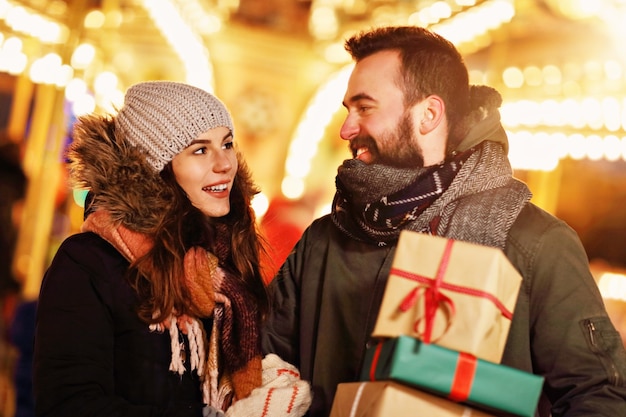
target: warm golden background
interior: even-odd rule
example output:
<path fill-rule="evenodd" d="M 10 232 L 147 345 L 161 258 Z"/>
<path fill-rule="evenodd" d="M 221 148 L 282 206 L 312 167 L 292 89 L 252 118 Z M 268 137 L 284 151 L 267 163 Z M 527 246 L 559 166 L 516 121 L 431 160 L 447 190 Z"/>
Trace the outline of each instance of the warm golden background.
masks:
<path fill-rule="evenodd" d="M 271 236 L 277 235 L 289 243 L 312 218 L 326 211 L 333 196 L 336 167 L 349 153 L 337 133 L 344 114 L 340 104 L 350 64 L 341 42 L 353 32 L 382 24 L 410 24 L 427 26 L 452 40 L 464 54 L 473 82 L 495 86 L 503 95 L 502 119 L 511 139 L 510 156 L 518 177 L 530 184 L 536 203 L 568 222 L 580 234 L 614 321 L 626 339 L 626 277 L 620 275 L 626 267 L 626 48 L 626 0 L 95 0 L 0 0 L 0 131 L 23 149 L 21 162 L 30 182 L 23 206 L 14 269 L 23 286 L 22 297 L 36 299 L 41 276 L 60 240 L 79 229 L 83 211 L 66 185 L 62 158 L 73 116 L 86 111 L 111 112 L 127 87 L 138 81 L 158 79 L 185 81 L 215 92 L 233 112 L 237 139 L 264 193 L 255 202 Z"/>

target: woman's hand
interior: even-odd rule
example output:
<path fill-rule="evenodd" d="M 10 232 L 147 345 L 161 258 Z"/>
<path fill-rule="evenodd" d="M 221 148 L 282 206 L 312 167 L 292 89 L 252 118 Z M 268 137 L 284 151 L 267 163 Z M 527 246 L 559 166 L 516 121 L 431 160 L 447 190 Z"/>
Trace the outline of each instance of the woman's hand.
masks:
<path fill-rule="evenodd" d="M 223 411 L 207 405 L 203 409 L 203 417 L 225 417 L 225 415 Z"/>

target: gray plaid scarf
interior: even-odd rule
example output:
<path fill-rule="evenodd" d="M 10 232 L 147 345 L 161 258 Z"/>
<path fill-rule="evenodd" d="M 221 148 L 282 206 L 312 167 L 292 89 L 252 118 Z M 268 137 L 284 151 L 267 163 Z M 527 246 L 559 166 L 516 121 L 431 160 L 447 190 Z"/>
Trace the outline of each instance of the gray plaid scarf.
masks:
<path fill-rule="evenodd" d="M 402 228 L 495 247 L 504 248 L 508 232 L 524 205 L 530 200 L 531 194 L 526 185 L 512 177 L 512 171 L 501 143 L 486 140 L 460 154 L 454 154 L 438 167 L 418 170 L 401 169 L 375 164 L 367 165 L 357 160 L 348 160 L 339 168 L 336 181 L 337 188 L 332 211 L 332 219 L 337 227 L 352 238 L 380 245 L 396 242 Z"/>

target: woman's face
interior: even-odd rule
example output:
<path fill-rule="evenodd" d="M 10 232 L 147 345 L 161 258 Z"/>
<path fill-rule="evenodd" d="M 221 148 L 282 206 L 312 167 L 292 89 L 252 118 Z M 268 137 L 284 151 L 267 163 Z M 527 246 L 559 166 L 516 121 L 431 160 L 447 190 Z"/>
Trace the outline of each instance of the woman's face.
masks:
<path fill-rule="evenodd" d="M 230 194 L 238 167 L 237 156 L 234 148 L 233 137 L 229 129 L 225 127 L 217 127 L 201 134 L 186 148 L 173 158 L 172 167 L 176 181 L 184 191 L 192 204 L 206 215 L 212 217 L 222 217 L 230 212 Z"/>

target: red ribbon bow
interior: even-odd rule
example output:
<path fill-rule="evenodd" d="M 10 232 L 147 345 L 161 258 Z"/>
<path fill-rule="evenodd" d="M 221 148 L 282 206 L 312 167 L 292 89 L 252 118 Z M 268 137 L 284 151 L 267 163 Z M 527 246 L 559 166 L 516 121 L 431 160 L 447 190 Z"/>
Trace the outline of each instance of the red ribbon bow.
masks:
<path fill-rule="evenodd" d="M 421 339 L 427 343 L 431 342 L 435 316 L 438 309 L 442 306 L 450 311 L 450 318 L 443 334 L 447 331 L 451 324 L 455 313 L 455 308 L 454 303 L 451 299 L 441 292 L 441 288 L 469 295 L 485 298 L 493 302 L 500 311 L 502 315 L 509 319 L 512 319 L 512 313 L 493 295 L 480 290 L 464 287 L 444 282 L 445 273 L 449 263 L 452 247 L 455 240 L 447 240 L 442 259 L 434 279 L 415 274 L 395 268 L 391 269 L 390 273 L 423 284 L 419 285 L 408 293 L 404 298 L 400 304 L 399 309 L 403 312 L 410 310 L 415 304 L 420 290 L 424 290 L 424 316 L 419 318 L 414 325 L 415 332 L 419 334 Z M 424 320 L 424 331 L 420 332 L 419 327 Z"/>

